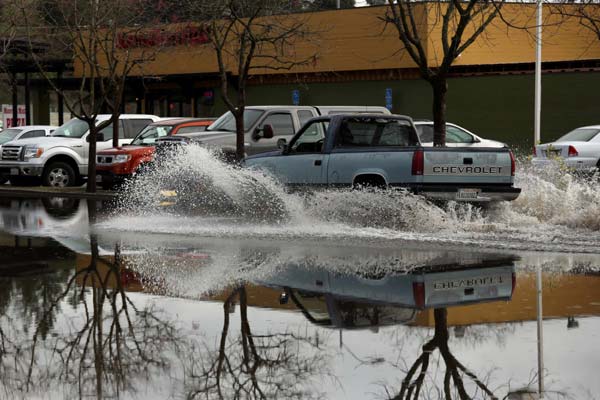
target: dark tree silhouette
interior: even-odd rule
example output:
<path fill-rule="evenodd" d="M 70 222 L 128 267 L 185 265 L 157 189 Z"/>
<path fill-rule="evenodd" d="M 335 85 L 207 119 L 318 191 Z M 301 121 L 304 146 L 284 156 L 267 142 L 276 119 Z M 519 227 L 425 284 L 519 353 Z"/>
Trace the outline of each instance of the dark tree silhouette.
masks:
<path fill-rule="evenodd" d="M 248 317 L 247 293 L 243 285 L 232 291 L 223 305 L 223 325 L 218 350 L 210 362 L 195 361 L 192 387 L 187 391 L 186 398 L 227 399 L 234 398 L 257 399 L 302 399 L 320 396 L 307 390 L 310 382 L 317 375 L 320 379 L 329 375 L 325 363 L 325 353 L 312 338 L 288 332 L 259 335 L 253 334 Z M 230 338 L 231 327 L 230 316 L 235 306 L 236 298 L 239 302 L 240 324 L 240 336 Z"/>
<path fill-rule="evenodd" d="M 433 338 L 422 346 L 422 352 L 409 369 L 405 377 L 402 381 L 400 392 L 391 398 L 397 400 L 401 400 L 418 399 L 421 392 L 433 352 L 437 349 L 440 353 L 446 367 L 444 378 L 443 391 L 446 400 L 452 399 L 453 392 L 452 388 L 454 387 L 459 399 L 464 400 L 469 400 L 473 398 L 467 392 L 464 383 L 464 377 L 471 379 L 482 392 L 490 399 L 497 399 L 490 389 L 472 372 L 467 369 L 452 353 L 449 348 L 448 343 L 449 338 L 447 320 L 447 309 L 443 308 L 434 309 L 434 315 L 435 325 Z"/>

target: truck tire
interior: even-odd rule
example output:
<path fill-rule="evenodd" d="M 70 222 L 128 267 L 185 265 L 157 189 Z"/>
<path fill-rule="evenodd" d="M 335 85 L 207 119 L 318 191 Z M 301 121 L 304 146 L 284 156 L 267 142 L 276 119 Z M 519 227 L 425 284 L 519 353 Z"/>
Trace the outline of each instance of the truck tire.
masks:
<path fill-rule="evenodd" d="M 44 170 L 42 177 L 42 181 L 44 186 L 60 187 L 75 186 L 77 177 L 72 167 L 68 164 L 60 161 L 56 161 L 49 164 Z"/>

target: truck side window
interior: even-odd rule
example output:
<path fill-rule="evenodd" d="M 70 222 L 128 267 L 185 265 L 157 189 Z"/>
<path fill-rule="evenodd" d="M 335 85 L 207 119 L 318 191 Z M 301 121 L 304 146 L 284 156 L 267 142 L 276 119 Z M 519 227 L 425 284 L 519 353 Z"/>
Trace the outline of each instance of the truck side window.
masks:
<path fill-rule="evenodd" d="M 103 133 L 105 141 L 107 141 L 112 140 L 113 134 L 113 125 L 111 122 L 110 124 L 103 128 L 99 133 Z M 123 120 L 119 120 L 119 139 L 121 139 L 125 138 L 125 136 Z"/>
<path fill-rule="evenodd" d="M 297 115 L 300 123 L 301 128 L 307 121 L 316 116 L 310 111 L 305 110 L 300 110 Z"/>
<path fill-rule="evenodd" d="M 342 121 L 336 141 L 336 147 L 358 147 L 407 146 L 416 145 L 411 125 L 407 121 L 379 119 L 360 119 L 359 118 Z"/>
<path fill-rule="evenodd" d="M 291 152 L 296 153 L 321 153 L 325 136 L 329 121 L 315 121 L 306 126 L 303 132 L 292 145 Z"/>
<path fill-rule="evenodd" d="M 274 132 L 274 136 L 292 136 L 295 132 L 292 117 L 290 113 L 272 113 L 265 118 L 260 125 L 260 129 L 265 125 L 271 125 Z"/>

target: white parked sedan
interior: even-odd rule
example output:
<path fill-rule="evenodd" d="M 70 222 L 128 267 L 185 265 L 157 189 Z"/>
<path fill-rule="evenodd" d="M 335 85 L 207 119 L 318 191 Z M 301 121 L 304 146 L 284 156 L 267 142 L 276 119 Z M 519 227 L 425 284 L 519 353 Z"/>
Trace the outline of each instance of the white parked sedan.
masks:
<path fill-rule="evenodd" d="M 452 123 L 446 123 L 446 145 L 449 147 L 489 147 L 498 148 L 509 147 L 504 143 L 497 141 L 482 138 L 464 128 Z M 425 146 L 433 146 L 434 125 L 433 121 L 425 120 L 415 120 L 414 124 L 416 128 L 422 145 Z"/>
<path fill-rule="evenodd" d="M 600 168 L 600 125 L 588 126 L 578 128 L 568 133 L 551 143 L 536 145 L 534 148 L 534 153 L 532 163 L 537 166 L 543 166 L 552 164 L 558 161 L 562 162 L 567 167 L 580 170 L 595 170 Z"/>

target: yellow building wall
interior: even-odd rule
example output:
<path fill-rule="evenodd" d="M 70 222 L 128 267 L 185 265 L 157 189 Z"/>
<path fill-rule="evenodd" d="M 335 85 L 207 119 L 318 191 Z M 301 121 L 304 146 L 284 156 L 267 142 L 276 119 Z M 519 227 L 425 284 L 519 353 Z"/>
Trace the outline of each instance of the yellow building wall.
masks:
<path fill-rule="evenodd" d="M 305 39 L 299 39 L 287 51 L 289 56 L 302 60 L 314 56 L 314 60 L 291 70 L 255 69 L 254 74 L 293 73 L 309 73 L 406 68 L 411 68 L 415 65 L 402 46 L 395 28 L 391 25 L 386 26 L 381 18 L 388 9 L 384 6 L 297 14 L 290 17 L 296 23 L 301 22 L 311 34 Z M 530 29 L 509 28 L 500 18 L 496 18 L 488 28 L 456 61 L 454 65 L 480 65 L 522 63 L 533 62 L 535 58 L 534 45 L 535 6 L 530 4 L 505 4 L 502 9 L 502 17 L 512 24 Z M 564 61 L 594 59 L 600 58 L 600 41 L 590 30 L 583 27 L 576 18 L 564 19 L 554 13 L 546 6 L 544 14 L 543 61 Z M 133 73 L 139 75 L 167 75 L 217 72 L 216 56 L 209 44 L 190 46 L 165 47 L 152 54 L 152 61 L 147 62 Z M 430 66 L 438 66 L 442 59 L 440 10 L 436 7 L 446 7 L 446 4 L 424 3 L 415 9 L 416 21 L 424 21 L 419 31 L 424 40 Z M 83 76 L 82 64 L 75 60 L 75 77 Z M 228 59 L 228 68 L 232 73 L 236 73 L 235 61 Z M 471 26 L 466 32 L 475 28 Z"/>

